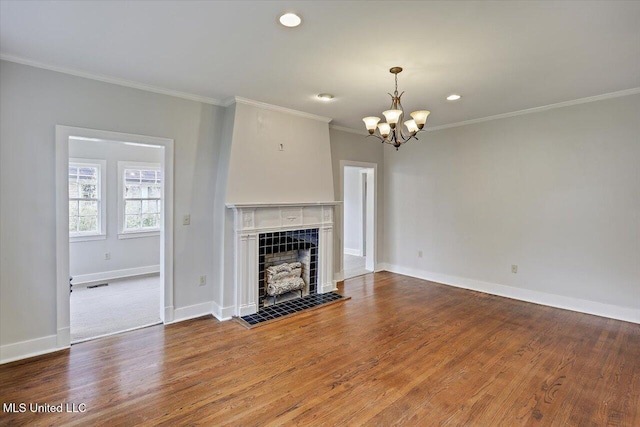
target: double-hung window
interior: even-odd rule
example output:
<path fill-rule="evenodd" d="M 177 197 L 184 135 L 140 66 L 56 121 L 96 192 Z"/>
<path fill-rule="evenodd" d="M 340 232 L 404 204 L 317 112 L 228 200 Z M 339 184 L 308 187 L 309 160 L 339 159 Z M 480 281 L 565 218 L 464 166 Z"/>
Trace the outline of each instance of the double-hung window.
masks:
<path fill-rule="evenodd" d="M 69 195 L 69 235 L 71 241 L 91 240 L 105 238 L 106 234 L 106 207 L 104 179 L 106 164 L 105 160 L 81 159 L 70 159 L 68 171 Z"/>
<path fill-rule="evenodd" d="M 119 177 L 120 231 L 120 238 L 134 237 L 138 233 L 153 233 L 157 234 L 160 230 L 162 214 L 162 175 L 160 165 L 151 163 L 118 162 Z"/>

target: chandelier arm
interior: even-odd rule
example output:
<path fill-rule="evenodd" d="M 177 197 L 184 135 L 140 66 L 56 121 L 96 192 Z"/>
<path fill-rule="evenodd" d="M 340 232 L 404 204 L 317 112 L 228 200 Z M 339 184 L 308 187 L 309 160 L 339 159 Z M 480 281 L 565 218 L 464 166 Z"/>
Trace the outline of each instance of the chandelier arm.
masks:
<path fill-rule="evenodd" d="M 401 98 L 405 92 L 398 94 L 398 74 L 403 71 L 401 67 L 392 67 L 389 71 L 394 74 L 395 89 L 393 93 L 388 93 L 392 100 L 390 110 L 399 110 L 400 114 L 396 115 L 397 111 L 389 112 L 389 117 L 392 122 L 384 123 L 385 127 L 385 132 L 390 132 L 385 136 L 375 133 L 375 126 L 378 126 L 377 132 L 380 132 L 379 118 L 369 117 L 363 119 L 370 133 L 368 136 L 374 136 L 383 143 L 393 145 L 397 150 L 403 144 L 412 139 L 418 140 L 416 134 L 426 129 L 421 128 L 424 124 L 429 113 L 426 111 L 419 111 L 421 124 L 417 126 L 415 118 L 410 125 L 406 125 L 408 133 L 406 135 L 403 127 L 404 123 L 404 109 L 401 103 Z"/>
<path fill-rule="evenodd" d="M 383 143 L 391 143 L 388 138 L 384 138 L 376 134 L 370 134 L 365 136 L 370 137 L 374 137 L 381 141 Z"/>

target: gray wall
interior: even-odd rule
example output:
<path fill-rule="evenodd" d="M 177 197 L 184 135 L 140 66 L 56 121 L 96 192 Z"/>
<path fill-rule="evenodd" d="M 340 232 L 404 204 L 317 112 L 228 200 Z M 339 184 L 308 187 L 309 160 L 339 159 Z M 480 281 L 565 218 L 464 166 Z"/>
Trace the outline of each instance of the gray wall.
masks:
<path fill-rule="evenodd" d="M 419 272 L 432 272 L 446 276 L 501 284 L 507 287 L 605 303 L 637 310 L 640 306 L 640 168 L 640 94 L 429 133 L 397 151 L 362 135 L 329 129 L 334 196 L 341 201 L 340 160 L 377 163 L 378 263 L 383 261 Z M 214 310 L 231 305 L 232 294 L 223 291 L 226 211 L 224 206 L 235 109 L 219 107 L 11 63 L 0 60 L 0 347 L 56 335 L 55 158 L 55 124 L 164 137 L 175 139 L 174 217 L 174 307 L 185 308 L 213 303 Z M 342 271 L 342 211 L 337 208 L 334 251 L 336 271 Z M 191 213 L 191 226 L 182 226 L 181 217 Z M 203 274 L 210 278 L 205 286 L 198 286 L 198 277 Z M 510 273 L 510 264 L 519 264 L 519 274 Z"/>
<path fill-rule="evenodd" d="M 453 283 L 464 283 L 472 280 L 509 287 L 515 292 L 524 290 L 640 310 L 640 95 L 632 95 L 428 133 L 418 142 L 409 143 L 398 151 L 385 151 L 385 232 L 388 263 L 427 277 L 444 277 Z M 519 265 L 517 275 L 511 272 L 511 264 Z"/>
<path fill-rule="evenodd" d="M 56 275 L 54 158 L 55 124 L 171 138 L 175 140 L 174 249 L 174 307 L 179 308 L 213 301 L 215 280 L 209 280 L 206 286 L 199 286 L 199 275 L 214 277 L 212 266 L 214 201 L 217 177 L 221 126 L 224 109 L 215 106 L 39 69 L 1 60 L 0 65 L 0 275 L 0 346 L 56 334 Z M 191 213 L 191 226 L 182 226 L 181 217 L 187 213 Z"/>
<path fill-rule="evenodd" d="M 242 103 L 236 103 L 226 196 L 228 203 L 250 203 L 265 202 L 270 203 L 334 201 L 334 189 L 332 180 L 330 148 L 328 124 L 322 121 Z M 284 150 L 278 149 L 281 144 Z"/>

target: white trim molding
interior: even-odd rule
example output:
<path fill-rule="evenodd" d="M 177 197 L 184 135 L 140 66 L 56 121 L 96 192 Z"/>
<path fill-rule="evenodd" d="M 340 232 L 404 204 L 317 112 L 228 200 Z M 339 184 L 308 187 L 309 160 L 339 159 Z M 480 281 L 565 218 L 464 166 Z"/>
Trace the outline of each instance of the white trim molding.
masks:
<path fill-rule="evenodd" d="M 351 133 L 363 136 L 367 136 L 370 134 L 364 129 L 355 129 L 347 127 L 335 125 L 331 124 L 328 128 L 339 131 Z"/>
<path fill-rule="evenodd" d="M 62 346 L 58 346 L 58 335 L 51 335 L 38 338 L 0 346 L 0 364 L 7 363 L 23 359 L 63 350 L 69 348 L 69 344 Z"/>
<path fill-rule="evenodd" d="M 75 286 L 78 285 L 82 285 L 90 283 L 100 282 L 149 274 L 160 273 L 160 265 L 151 265 L 149 266 L 145 266 L 125 269 L 100 272 L 73 276 L 72 284 Z"/>
<path fill-rule="evenodd" d="M 374 163 L 357 161 L 344 160 L 340 160 L 339 173 L 339 187 L 342 200 L 338 210 L 336 208 L 336 227 L 339 227 L 339 234 L 340 238 L 334 243 L 341 254 L 346 252 L 344 245 L 344 173 L 345 167 L 356 167 L 368 169 L 373 169 L 373 174 L 372 179 L 374 188 L 368 187 L 372 197 L 367 198 L 373 209 L 373 217 L 371 223 L 372 229 L 368 241 L 368 254 L 365 261 L 367 272 L 378 271 L 378 219 L 379 215 L 378 208 L 378 199 L 382 187 L 379 185 L 378 164 Z M 341 255 L 339 264 L 341 273 L 344 274 L 344 261 Z"/>
<path fill-rule="evenodd" d="M 170 322 L 165 323 L 176 323 L 187 320 L 200 317 L 207 316 L 212 316 L 213 301 L 208 302 L 200 303 L 189 306 L 183 307 L 179 307 L 174 310 L 173 320 Z"/>
<path fill-rule="evenodd" d="M 515 111 L 474 119 L 426 128 L 427 131 L 434 131 L 456 127 L 464 126 L 483 122 L 496 120 L 540 112 L 560 108 L 592 102 L 631 95 L 640 94 L 640 88 L 634 88 L 625 90 L 588 97 L 562 102 Z"/>
<path fill-rule="evenodd" d="M 224 307 L 220 307 L 214 300 L 212 303 L 212 313 L 215 318 L 220 321 L 224 321 L 231 320 L 233 316 L 234 310 L 234 306 Z"/>
<path fill-rule="evenodd" d="M 117 161 L 117 224 L 118 239 L 123 239 L 147 237 L 160 234 L 160 224 L 152 229 L 145 229 L 125 230 L 125 219 L 126 215 L 125 208 L 125 179 L 124 174 L 126 169 L 134 169 L 154 171 L 162 171 L 161 163 L 156 163 L 132 161 L 124 160 L 126 161 Z M 158 199 L 162 204 L 163 195 Z M 162 177 L 161 182 L 166 178 Z M 149 197 L 152 201 L 154 198 Z"/>
<path fill-rule="evenodd" d="M 99 212 L 97 224 L 98 228 L 97 232 L 86 233 L 78 232 L 70 232 L 69 239 L 70 243 L 99 240 L 105 240 L 107 237 L 106 229 L 107 217 L 107 159 L 69 158 L 69 166 L 73 165 L 78 166 L 97 167 L 98 171 L 98 189 L 99 199 L 97 200 L 99 207 Z M 74 201 L 80 201 L 77 194 Z"/>
<path fill-rule="evenodd" d="M 0 54 L 0 59 L 11 62 L 84 78 L 169 96 L 218 106 L 227 107 L 236 103 L 242 103 L 322 121 L 328 123 L 334 119 L 287 108 L 235 96 L 226 98 L 222 100 L 210 97 L 149 85 L 142 83 L 69 68 L 52 65 L 14 55 Z M 636 94 L 640 93 L 640 87 L 636 87 L 619 91 L 541 106 L 479 118 L 425 128 L 426 131 L 433 131 L 521 115 L 590 102 Z M 349 127 L 330 125 L 331 129 L 368 136 L 367 130 L 349 128 Z"/>
<path fill-rule="evenodd" d="M 163 225 L 160 235 L 161 252 L 159 269 L 163 292 L 159 309 L 163 322 L 173 321 L 173 187 L 174 143 L 173 139 L 108 131 L 57 125 L 55 129 L 55 156 L 56 174 L 54 183 L 56 202 L 56 312 L 57 348 L 67 348 L 70 344 L 70 336 L 69 332 L 70 320 L 69 278 L 70 274 L 69 261 L 69 224 L 68 220 L 69 208 L 68 180 L 69 138 L 88 141 L 102 140 L 127 144 L 139 144 L 155 146 L 164 149 L 161 164 L 164 178 L 162 182 L 163 187 L 162 192 L 163 196 L 162 217 Z"/>
<path fill-rule="evenodd" d="M 489 116 L 445 124 L 429 127 L 423 129 L 428 132 L 464 126 L 512 117 L 536 113 L 559 108 L 604 100 L 638 94 L 640 94 L 640 87 L 637 87 L 624 90 L 571 100 L 552 104 L 525 109 Z M 368 133 L 359 129 L 355 129 L 341 126 L 329 125 L 331 129 L 367 136 Z"/>
<path fill-rule="evenodd" d="M 552 294 L 472 279 L 431 272 L 385 263 L 381 267 L 387 271 L 455 287 L 472 290 L 494 295 L 532 303 L 603 317 L 640 324 L 640 309 L 624 307 L 576 298 Z"/>
<path fill-rule="evenodd" d="M 223 106 L 223 102 L 215 98 L 207 97 L 185 92 L 154 86 L 134 81 L 106 76 L 100 74 L 47 64 L 41 62 L 6 54 L 0 54 L 0 60 L 3 60 L 33 67 L 66 74 L 98 81 L 150 92 L 174 97 L 219 106 Z"/>
<path fill-rule="evenodd" d="M 343 253 L 347 255 L 358 256 L 362 256 L 362 251 L 358 249 L 346 248 L 346 246 L 343 250 Z"/>
<path fill-rule="evenodd" d="M 260 108 L 279 112 L 298 116 L 327 123 L 332 122 L 332 118 L 316 115 L 309 113 L 275 105 L 240 97 L 234 96 L 224 100 L 221 105 L 227 107 L 236 104 L 242 104 L 254 106 Z"/>

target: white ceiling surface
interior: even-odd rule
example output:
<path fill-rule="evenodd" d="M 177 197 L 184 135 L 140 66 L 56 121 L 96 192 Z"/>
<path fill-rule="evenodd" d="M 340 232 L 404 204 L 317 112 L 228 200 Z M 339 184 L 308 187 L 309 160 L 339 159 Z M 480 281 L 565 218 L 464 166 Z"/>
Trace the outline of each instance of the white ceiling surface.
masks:
<path fill-rule="evenodd" d="M 333 118 L 333 124 L 363 130 L 362 116 L 378 115 L 391 104 L 387 92 L 393 91 L 393 77 L 387 70 L 394 65 L 406 69 L 399 76 L 399 90 L 407 91 L 402 100 L 406 110 L 431 109 L 430 126 L 443 125 L 640 87 L 640 2 L 587 1 L 521 2 L 285 1 L 214 2 L 168 1 L 0 1 L 0 51 L 5 58 L 16 58 L 220 100 L 237 96 Z M 298 29 L 287 29 L 276 24 L 281 12 L 294 10 L 302 16 L 304 22 Z M 323 91 L 336 95 L 335 101 L 325 104 L 314 97 Z M 450 93 L 461 93 L 464 98 L 454 103 L 443 100 Z"/>

